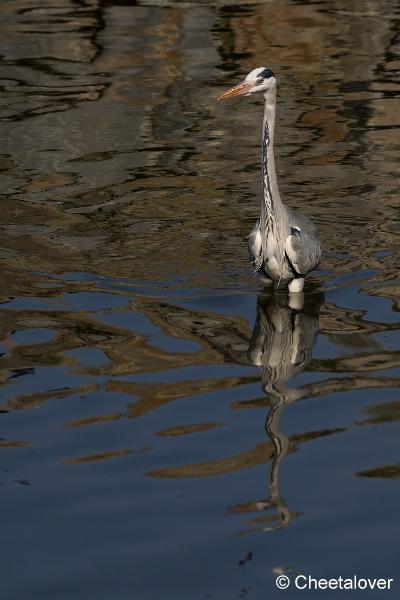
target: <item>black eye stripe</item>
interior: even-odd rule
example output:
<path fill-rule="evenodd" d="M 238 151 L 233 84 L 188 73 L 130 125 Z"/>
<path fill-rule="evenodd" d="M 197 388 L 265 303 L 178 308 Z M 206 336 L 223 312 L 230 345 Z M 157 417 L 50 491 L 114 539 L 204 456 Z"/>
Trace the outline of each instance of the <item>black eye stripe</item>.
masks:
<path fill-rule="evenodd" d="M 258 78 L 269 79 L 267 78 L 274 77 L 274 74 L 270 69 L 266 68 L 258 75 Z"/>
<path fill-rule="evenodd" d="M 257 75 L 256 80 L 254 85 L 256 86 L 260 85 L 267 79 L 274 77 L 274 73 L 270 70 L 271 69 L 265 68 L 262 72 Z"/>

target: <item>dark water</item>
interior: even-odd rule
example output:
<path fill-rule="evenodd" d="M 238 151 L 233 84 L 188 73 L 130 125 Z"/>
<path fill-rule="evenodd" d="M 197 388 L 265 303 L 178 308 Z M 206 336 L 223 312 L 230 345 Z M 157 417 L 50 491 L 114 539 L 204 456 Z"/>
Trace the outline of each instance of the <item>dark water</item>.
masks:
<path fill-rule="evenodd" d="M 4 0 L 0 5 L 2 172 L 1 231 L 0 380 L 1 597 L 10 600 L 116 599 L 165 600 L 299 597 L 298 589 L 276 590 L 276 575 L 310 574 L 316 577 L 394 577 L 392 591 L 358 593 L 399 598 L 400 403 L 399 260 L 400 83 L 400 4 L 397 0 L 251 1 Z M 267 295 L 251 274 L 244 243 L 258 213 L 261 98 L 248 98 L 221 104 L 214 98 L 253 67 L 269 65 L 279 74 L 277 165 L 284 201 L 312 216 L 318 226 L 325 251 L 320 271 L 308 279 L 303 302 L 291 306 L 284 294 Z"/>

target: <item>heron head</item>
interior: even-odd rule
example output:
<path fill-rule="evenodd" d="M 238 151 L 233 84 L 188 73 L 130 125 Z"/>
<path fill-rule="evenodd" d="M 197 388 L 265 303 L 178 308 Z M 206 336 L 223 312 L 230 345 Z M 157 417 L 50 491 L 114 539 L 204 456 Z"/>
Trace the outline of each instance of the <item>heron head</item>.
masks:
<path fill-rule="evenodd" d="M 226 91 L 226 92 L 217 97 L 218 100 L 226 99 L 234 96 L 245 95 L 249 95 L 255 92 L 267 91 L 276 85 L 276 80 L 273 72 L 268 68 L 262 66 L 251 71 L 242 82 Z"/>

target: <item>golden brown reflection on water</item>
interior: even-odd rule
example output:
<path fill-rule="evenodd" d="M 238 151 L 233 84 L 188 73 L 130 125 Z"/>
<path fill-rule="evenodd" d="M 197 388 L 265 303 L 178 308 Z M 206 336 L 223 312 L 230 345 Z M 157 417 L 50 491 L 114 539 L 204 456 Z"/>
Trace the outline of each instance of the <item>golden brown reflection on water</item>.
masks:
<path fill-rule="evenodd" d="M 52 2 L 37 7 L 20 0 L 1 9 L 9 14 L 3 42 L 3 72 L 8 84 L 1 114 L 5 141 L 2 159 L 7 194 L 3 201 L 3 268 L 59 272 L 88 269 L 105 274 L 153 280 L 179 273 L 203 283 L 213 274 L 218 281 L 236 281 L 239 266 L 242 278 L 248 277 L 243 240 L 257 213 L 260 101 L 245 99 L 222 107 L 215 102 L 217 91 L 257 64 L 269 63 L 279 73 L 278 168 L 283 196 L 292 206 L 312 215 L 319 226 L 327 253 L 322 267 L 339 274 L 363 268 L 384 270 L 379 279 L 389 278 L 398 259 L 398 242 L 396 233 L 398 126 L 396 119 L 396 2 L 388 0 L 377 3 L 334 2 L 306 4 L 276 1 L 246 7 L 201 5 L 183 8 L 131 7 L 90 1 L 79 10 L 71 1 L 56 10 Z M 390 255 L 377 257 L 375 253 L 390 249 Z M 22 291 L 16 281 L 10 288 Z"/>
<path fill-rule="evenodd" d="M 397 32 L 400 18 L 397 0 L 304 2 L 292 0 L 260 2 L 166 2 L 17 0 L 0 5 L 3 22 L 0 43 L 2 88 L 0 110 L 3 143 L 0 158 L 2 178 L 0 302 L 0 450 L 11 475 L 0 475 L 0 483 L 27 481 L 41 491 L 40 477 L 56 481 L 62 498 L 83 474 L 98 484 L 109 463 L 107 492 L 96 490 L 91 498 L 109 498 L 111 507 L 119 506 L 124 523 L 132 521 L 119 505 L 125 483 L 136 476 L 132 505 L 152 532 L 154 489 L 158 499 L 201 481 L 219 516 L 211 535 L 229 538 L 288 527 L 289 531 L 330 505 L 322 491 L 314 502 L 298 498 L 302 485 L 285 494 L 294 472 L 282 486 L 280 472 L 297 460 L 298 470 L 315 487 L 314 474 L 307 474 L 308 461 L 324 447 L 328 457 L 325 472 L 348 474 L 347 484 L 324 481 L 333 501 L 348 488 L 358 499 L 365 482 L 398 479 L 399 464 L 385 441 L 398 423 L 399 354 L 398 207 L 400 134 L 398 108 L 400 58 Z M 223 106 L 215 101 L 218 93 L 258 65 L 269 65 L 279 76 L 276 148 L 278 176 L 283 200 L 311 216 L 319 228 L 325 251 L 320 271 L 310 279 L 302 308 L 290 306 L 284 296 L 255 298 L 259 290 L 248 265 L 245 239 L 258 213 L 261 100 L 247 97 Z M 193 548 L 199 529 L 206 530 L 209 514 L 200 512 L 179 541 L 190 539 Z M 259 340 L 261 327 L 265 335 L 258 361 L 249 358 L 249 343 Z M 366 454 L 347 460 L 348 443 Z M 291 340 L 277 336 L 279 321 Z M 200 488 L 188 488 L 185 493 L 199 498 Z M 84 484 L 73 497 L 83 502 Z M 342 522 L 342 514 L 334 514 L 332 524 Z M 273 539 L 285 549 L 286 538 Z M 261 483 L 256 492 L 248 481 Z"/>

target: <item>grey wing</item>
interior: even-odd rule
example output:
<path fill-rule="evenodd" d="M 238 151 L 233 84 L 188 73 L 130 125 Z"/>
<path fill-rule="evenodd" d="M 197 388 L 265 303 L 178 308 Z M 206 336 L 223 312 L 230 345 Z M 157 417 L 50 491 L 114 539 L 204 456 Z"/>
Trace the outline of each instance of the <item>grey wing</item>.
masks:
<path fill-rule="evenodd" d="M 260 270 L 263 264 L 262 239 L 261 235 L 260 222 L 261 221 L 257 221 L 255 225 L 248 238 L 248 251 L 250 259 L 254 267 L 255 271 Z"/>
<path fill-rule="evenodd" d="M 316 228 L 314 224 L 305 216 L 288 208 L 289 224 L 292 233 L 287 237 L 285 245 L 285 251 L 289 262 L 298 275 L 305 275 L 318 266 L 321 256 L 321 247 Z"/>

